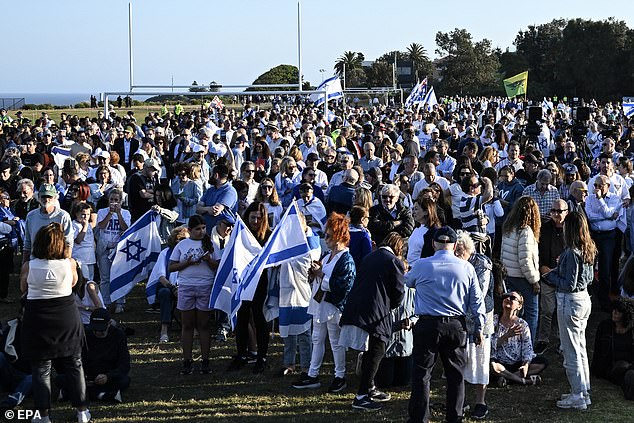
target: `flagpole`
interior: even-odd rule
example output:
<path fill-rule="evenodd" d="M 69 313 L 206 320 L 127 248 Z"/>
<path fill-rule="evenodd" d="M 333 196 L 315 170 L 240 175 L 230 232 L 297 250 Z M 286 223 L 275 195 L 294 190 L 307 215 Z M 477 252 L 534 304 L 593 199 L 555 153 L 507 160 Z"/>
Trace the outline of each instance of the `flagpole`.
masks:
<path fill-rule="evenodd" d="M 298 39 L 298 69 L 299 73 L 298 82 L 299 80 L 298 87 L 298 91 L 302 91 L 302 68 L 301 45 L 301 2 L 298 1 L 297 10 L 297 17 Z"/>

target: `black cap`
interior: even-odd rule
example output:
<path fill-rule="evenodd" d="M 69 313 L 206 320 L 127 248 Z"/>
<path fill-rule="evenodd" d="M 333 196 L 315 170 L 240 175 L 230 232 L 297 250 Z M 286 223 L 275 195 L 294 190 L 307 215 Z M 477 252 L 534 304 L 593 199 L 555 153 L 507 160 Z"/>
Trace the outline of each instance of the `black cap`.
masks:
<path fill-rule="evenodd" d="M 90 317 L 90 322 L 89 326 L 90 330 L 97 331 L 105 331 L 107 328 L 111 319 L 110 315 L 107 309 L 100 308 L 93 311 Z"/>
<path fill-rule="evenodd" d="M 457 243 L 457 234 L 452 228 L 447 226 L 443 226 L 437 230 L 434 234 L 433 239 L 435 242 L 442 243 Z"/>

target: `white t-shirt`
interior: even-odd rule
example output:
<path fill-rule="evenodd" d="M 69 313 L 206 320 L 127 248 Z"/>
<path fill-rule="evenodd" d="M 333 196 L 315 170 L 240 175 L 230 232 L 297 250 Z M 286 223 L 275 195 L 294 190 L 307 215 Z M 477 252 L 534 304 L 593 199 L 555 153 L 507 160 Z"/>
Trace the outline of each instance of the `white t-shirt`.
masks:
<path fill-rule="evenodd" d="M 205 261 L 200 261 L 199 263 L 193 264 L 179 271 L 178 280 L 178 285 L 199 286 L 211 285 L 215 276 L 214 272 Z M 194 240 L 187 238 L 180 241 L 173 251 L 169 261 L 184 262 L 189 258 L 195 260 L 199 260 L 205 253 L 203 249 L 201 240 Z"/>
<path fill-rule="evenodd" d="M 82 264 L 96 264 L 95 248 L 95 244 L 92 226 L 89 224 L 83 241 L 79 243 L 75 241 L 72 250 L 72 258 L 78 261 Z M 82 225 L 76 221 L 72 222 L 75 235 L 76 236 L 81 233 Z"/>
<path fill-rule="evenodd" d="M 119 240 L 121 233 L 121 226 L 117 214 L 112 214 L 112 215 L 105 229 L 100 229 L 99 234 L 101 242 L 104 242 L 108 244 L 116 244 Z M 97 222 L 102 222 L 109 212 L 109 208 L 104 208 L 97 211 Z M 131 223 L 131 215 L 128 210 L 122 209 L 121 213 L 125 223 L 129 227 Z"/>

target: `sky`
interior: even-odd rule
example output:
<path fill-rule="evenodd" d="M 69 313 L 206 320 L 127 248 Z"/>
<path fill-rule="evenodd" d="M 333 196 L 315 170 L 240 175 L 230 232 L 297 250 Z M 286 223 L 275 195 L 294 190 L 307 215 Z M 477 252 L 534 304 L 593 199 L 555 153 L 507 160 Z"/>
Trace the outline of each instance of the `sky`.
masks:
<path fill-rule="evenodd" d="M 457 0 L 449 1 L 303 0 L 301 4 L 302 66 L 303 79 L 316 85 L 332 74 L 335 60 L 347 50 L 363 52 L 367 60 L 373 60 L 388 51 L 405 49 L 412 42 L 423 44 L 431 59 L 437 58 L 434 34 L 462 27 L 471 33 L 474 41 L 488 38 L 495 47 L 514 50 L 513 41 L 519 30 L 557 18 L 579 18 L 599 20 L 615 17 L 634 29 L 634 4 L 632 0 L 592 1 L 583 0 L 474 1 Z M 250 84 L 261 74 L 278 64 L 298 64 L 297 0 L 224 0 L 133 0 L 133 45 L 134 85 L 171 85 L 187 85 L 196 80 L 200 85 L 215 81 L 222 84 Z M 128 0 L 21 0 L 3 9 L 4 52 L 1 63 L 0 93 L 97 93 L 105 91 L 127 91 L 129 87 L 128 16 Z"/>

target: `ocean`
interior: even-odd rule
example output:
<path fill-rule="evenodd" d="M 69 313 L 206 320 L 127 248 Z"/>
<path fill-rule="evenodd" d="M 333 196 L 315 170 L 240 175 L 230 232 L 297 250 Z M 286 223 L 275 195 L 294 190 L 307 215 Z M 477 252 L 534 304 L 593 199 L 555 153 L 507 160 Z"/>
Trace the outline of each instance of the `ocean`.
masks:
<path fill-rule="evenodd" d="M 6 106 L 8 99 L 24 98 L 24 104 L 51 104 L 57 106 L 64 106 L 73 105 L 83 102 L 90 102 L 91 93 L 0 93 L 0 107 L 2 107 L 3 99 Z M 146 96 L 135 96 L 134 99 L 142 101 L 149 97 Z M 97 98 L 97 100 L 100 100 L 100 93 L 93 93 Z M 113 99 L 111 96 L 110 98 L 111 102 Z"/>

